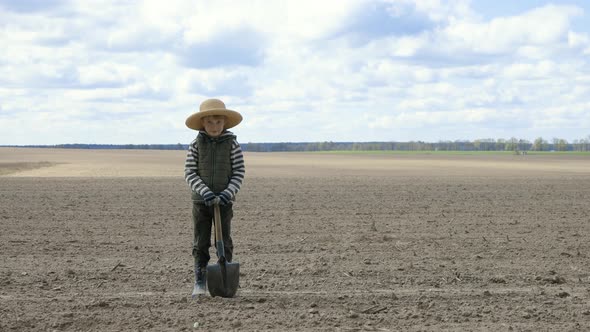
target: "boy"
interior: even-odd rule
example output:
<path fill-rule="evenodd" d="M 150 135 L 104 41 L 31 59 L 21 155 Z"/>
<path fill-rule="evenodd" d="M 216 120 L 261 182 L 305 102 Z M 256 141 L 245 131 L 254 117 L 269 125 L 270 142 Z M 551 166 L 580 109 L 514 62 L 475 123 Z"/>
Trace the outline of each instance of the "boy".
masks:
<path fill-rule="evenodd" d="M 185 167 L 185 179 L 192 191 L 192 215 L 194 231 L 192 254 L 194 258 L 195 282 L 192 297 L 205 293 L 206 281 L 206 267 L 210 258 L 209 252 L 213 213 L 213 205 L 219 203 L 225 255 L 227 262 L 232 262 L 233 246 L 231 235 L 231 220 L 233 216 L 232 203 L 241 186 L 245 173 L 245 169 L 242 151 L 233 133 L 226 130 L 239 124 L 242 120 L 240 113 L 227 109 L 224 103 L 217 99 L 208 99 L 201 103 L 200 110 L 187 118 L 186 123 L 187 127 L 199 131 L 197 137 L 189 146 Z"/>

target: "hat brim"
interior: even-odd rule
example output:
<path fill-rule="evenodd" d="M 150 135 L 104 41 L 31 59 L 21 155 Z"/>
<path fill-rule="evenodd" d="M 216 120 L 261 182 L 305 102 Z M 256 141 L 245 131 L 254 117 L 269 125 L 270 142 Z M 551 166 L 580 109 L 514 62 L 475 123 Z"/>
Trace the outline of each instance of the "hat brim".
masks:
<path fill-rule="evenodd" d="M 226 117 L 224 129 L 228 129 L 234 127 L 239 124 L 242 120 L 241 114 L 235 111 L 227 109 L 211 109 L 204 111 L 200 111 L 193 114 L 186 119 L 185 123 L 187 127 L 196 130 L 200 130 L 204 129 L 201 119 L 207 116 L 221 115 Z"/>

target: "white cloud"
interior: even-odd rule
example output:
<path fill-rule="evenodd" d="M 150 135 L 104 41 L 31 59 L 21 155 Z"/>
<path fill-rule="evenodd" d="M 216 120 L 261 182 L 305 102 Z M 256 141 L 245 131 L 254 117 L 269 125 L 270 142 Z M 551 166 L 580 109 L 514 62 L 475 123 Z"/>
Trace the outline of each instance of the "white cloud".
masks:
<path fill-rule="evenodd" d="M 585 33 L 577 33 L 573 31 L 569 31 L 568 34 L 568 42 L 569 46 L 573 48 L 577 48 L 581 47 L 582 48 L 587 47 L 590 43 L 590 37 Z"/>
<path fill-rule="evenodd" d="M 582 8 L 554 5 L 532 8 L 520 14 L 482 19 L 485 15 L 473 11 L 469 1 L 366 0 L 329 2 L 307 1 L 216 1 L 198 2 L 187 0 L 112 1 L 53 2 L 41 7 L 0 8 L 0 144 L 46 144 L 98 141 L 107 143 L 186 142 L 195 134 L 184 128 L 184 120 L 204 98 L 219 97 L 244 115 L 244 122 L 234 130 L 246 141 L 331 140 L 414 140 L 470 138 L 481 133 L 490 136 L 563 136 L 570 139 L 588 136 L 590 93 L 590 31 L 575 30 L 574 21 L 588 19 Z M 58 130 L 39 129 L 50 118 Z M 92 124 L 87 131 L 76 129 L 90 120 Z M 15 127 L 29 135 L 17 134 Z M 34 113 L 36 121 L 26 121 Z"/>
<path fill-rule="evenodd" d="M 535 63 L 515 63 L 503 68 L 503 74 L 504 78 L 516 80 L 541 79 L 546 77 L 550 77 L 556 69 L 555 64 L 551 61 L 546 60 Z"/>
<path fill-rule="evenodd" d="M 139 77 L 139 69 L 133 66 L 126 64 L 98 63 L 94 63 L 91 65 L 87 65 L 79 66 L 78 69 L 79 83 L 85 86 L 94 86 L 109 85 L 124 84 L 132 81 Z"/>
<path fill-rule="evenodd" d="M 494 54 L 510 52 L 524 45 L 537 46 L 558 43 L 567 35 L 570 27 L 570 19 L 582 15 L 582 11 L 575 7 L 548 5 L 543 7 L 534 9 L 522 15 L 509 17 L 502 17 L 493 19 L 489 22 L 469 21 L 459 21 L 452 23 L 447 27 L 443 29 L 441 37 L 456 50 L 467 49 L 477 53 Z"/>

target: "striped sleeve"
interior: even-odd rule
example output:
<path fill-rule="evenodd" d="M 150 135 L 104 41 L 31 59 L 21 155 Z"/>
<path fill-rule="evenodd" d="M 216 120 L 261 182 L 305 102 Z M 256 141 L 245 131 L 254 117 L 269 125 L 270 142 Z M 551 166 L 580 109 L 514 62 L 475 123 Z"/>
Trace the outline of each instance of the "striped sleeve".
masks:
<path fill-rule="evenodd" d="M 199 156 L 196 138 L 189 146 L 185 163 L 185 179 L 192 191 L 197 193 L 203 197 L 204 197 L 206 193 L 211 191 L 200 177 L 198 174 L 198 160 Z"/>
<path fill-rule="evenodd" d="M 227 193 L 233 200 L 239 191 L 241 187 L 245 174 L 245 167 L 243 155 L 241 147 L 235 138 L 232 143 L 232 149 L 231 147 L 230 157 L 232 168 L 232 175 L 228 187 L 223 192 Z"/>

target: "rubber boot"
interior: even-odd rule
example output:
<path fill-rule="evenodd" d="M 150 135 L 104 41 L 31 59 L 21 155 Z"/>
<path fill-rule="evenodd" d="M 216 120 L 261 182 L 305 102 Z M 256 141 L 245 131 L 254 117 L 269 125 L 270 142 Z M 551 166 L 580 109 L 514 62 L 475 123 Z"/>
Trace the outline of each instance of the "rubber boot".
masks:
<path fill-rule="evenodd" d="M 193 298 L 198 296 L 206 294 L 206 267 L 200 267 L 197 265 L 195 265 L 195 281 L 193 290 L 192 295 Z"/>

